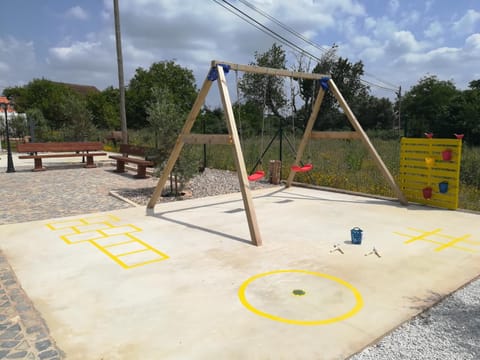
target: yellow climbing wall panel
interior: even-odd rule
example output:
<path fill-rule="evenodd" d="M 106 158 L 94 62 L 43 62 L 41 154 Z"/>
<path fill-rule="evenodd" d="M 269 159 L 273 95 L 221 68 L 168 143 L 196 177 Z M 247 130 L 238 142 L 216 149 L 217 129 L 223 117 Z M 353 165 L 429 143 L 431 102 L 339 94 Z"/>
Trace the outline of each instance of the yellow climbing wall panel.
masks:
<path fill-rule="evenodd" d="M 400 188 L 409 201 L 441 208 L 454 209 L 458 208 L 459 183 L 462 143 L 462 139 L 408 138 L 401 138 L 400 165 Z"/>
<path fill-rule="evenodd" d="M 118 217 L 111 215 L 104 215 L 96 217 L 88 217 L 70 220 L 63 220 L 47 224 L 47 227 L 54 231 L 58 231 L 61 239 L 67 244 L 72 245 L 83 243 L 89 243 L 99 250 L 123 268 L 128 269 L 146 265 L 170 258 L 133 234 L 143 230 L 132 224 L 125 224 Z"/>

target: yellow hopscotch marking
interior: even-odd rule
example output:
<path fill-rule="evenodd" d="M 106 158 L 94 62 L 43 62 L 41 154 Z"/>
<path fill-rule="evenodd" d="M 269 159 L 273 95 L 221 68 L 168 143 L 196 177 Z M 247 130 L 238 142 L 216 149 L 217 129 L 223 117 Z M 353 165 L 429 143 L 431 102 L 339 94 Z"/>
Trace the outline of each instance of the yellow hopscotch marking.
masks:
<path fill-rule="evenodd" d="M 114 247 L 123 245 L 128 244 L 134 242 L 134 240 L 125 240 L 127 241 L 117 242 L 119 243 L 114 243 L 102 246 L 105 248 Z"/>
<path fill-rule="evenodd" d="M 142 229 L 132 224 L 113 224 L 122 220 L 114 215 L 103 215 L 103 216 L 61 221 L 45 224 L 48 228 L 54 231 L 63 230 L 69 230 L 70 233 L 63 231 L 60 237 L 67 245 L 89 242 L 107 256 L 123 268 L 129 269 L 165 260 L 170 257 L 131 234 L 143 231 Z"/>
<path fill-rule="evenodd" d="M 426 231 L 418 229 L 412 228 L 407 228 L 411 231 L 416 232 L 421 234 L 415 235 L 407 234 L 400 232 L 393 232 L 398 235 L 409 238 L 410 239 L 403 242 L 407 244 L 417 241 L 422 241 L 440 245 L 433 250 L 437 252 L 444 250 L 448 248 L 452 248 L 463 251 L 475 253 L 479 250 L 468 247 L 457 245 L 460 243 L 464 243 L 470 245 L 480 245 L 480 241 L 470 240 L 471 234 L 466 234 L 459 237 L 443 234 L 441 233 L 442 229 L 435 229 L 430 231 Z M 447 240 L 446 242 L 438 240 L 438 238 Z"/>

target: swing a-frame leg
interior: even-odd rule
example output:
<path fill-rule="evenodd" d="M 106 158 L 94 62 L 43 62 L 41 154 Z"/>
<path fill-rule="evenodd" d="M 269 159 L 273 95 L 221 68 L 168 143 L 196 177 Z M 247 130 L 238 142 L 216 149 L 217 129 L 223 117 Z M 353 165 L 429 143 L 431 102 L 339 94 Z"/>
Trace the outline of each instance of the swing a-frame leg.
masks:
<path fill-rule="evenodd" d="M 323 83 L 319 91 L 305 129 L 305 131 L 298 149 L 295 161 L 295 165 L 299 164 L 303 156 L 307 143 L 312 139 L 330 138 L 343 139 L 348 139 L 359 138 L 363 143 L 377 166 L 395 193 L 401 204 L 408 205 L 408 201 L 396 183 L 393 177 L 379 155 L 368 137 L 345 100 L 332 79 L 328 79 L 328 82 Z M 339 103 L 347 118 L 350 123 L 355 130 L 354 132 L 345 132 L 344 136 L 339 132 L 325 134 L 323 137 L 321 132 L 313 132 L 313 127 L 319 113 L 320 107 L 327 89 L 331 90 L 333 94 Z M 291 186 L 296 173 L 294 170 L 289 173 L 286 185 L 287 187 Z"/>
<path fill-rule="evenodd" d="M 258 226 L 247 173 L 234 116 L 223 67 L 215 62 L 212 62 L 212 69 L 215 69 L 217 76 L 215 79 L 211 79 L 210 73 L 205 80 L 194 104 L 190 112 L 172 151 L 150 200 L 147 206 L 147 214 L 152 214 L 156 203 L 177 160 L 185 143 L 198 143 L 204 140 L 208 142 L 223 143 L 232 145 L 236 169 L 238 174 L 239 182 L 248 223 L 252 243 L 257 246 L 262 245 L 262 240 Z M 204 137 L 190 134 L 191 130 L 204 102 L 213 82 L 217 79 L 222 102 L 225 114 L 229 134 L 227 138 L 223 135 Z"/>

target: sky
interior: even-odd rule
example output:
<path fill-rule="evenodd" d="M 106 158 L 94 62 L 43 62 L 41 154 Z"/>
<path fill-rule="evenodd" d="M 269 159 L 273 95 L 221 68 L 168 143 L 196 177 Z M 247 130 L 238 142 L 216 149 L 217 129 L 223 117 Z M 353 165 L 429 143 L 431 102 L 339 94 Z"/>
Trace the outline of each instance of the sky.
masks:
<path fill-rule="evenodd" d="M 253 0 L 246 2 L 261 11 L 254 11 L 239 0 L 228 1 L 265 26 L 314 56 L 319 57 L 334 44 L 338 45 L 338 55 L 352 62 L 363 61 L 365 73 L 364 80 L 377 85 L 371 87 L 373 95 L 393 98 L 400 87 L 404 93 L 425 76 L 435 75 L 441 80 L 451 80 L 460 89 L 466 89 L 470 81 L 480 79 L 480 1 L 476 0 Z M 113 0 L 16 0 L 3 3 L 0 25 L 0 93 L 5 87 L 22 86 L 37 78 L 95 86 L 101 90 L 111 86 L 118 87 L 118 75 L 113 8 Z M 124 72 L 126 86 L 139 67 L 146 69 L 154 62 L 170 60 L 193 71 L 198 87 L 203 83 L 212 59 L 241 64 L 253 63 L 255 52 L 262 53 L 268 50 L 276 40 L 219 5 L 222 0 L 119 0 Z M 282 45 L 287 54 L 287 67 L 292 69 L 298 64 L 299 54 L 286 45 Z M 292 35 L 273 21 L 271 17 L 310 40 L 310 44 Z M 270 14 L 270 20 L 260 14 Z"/>

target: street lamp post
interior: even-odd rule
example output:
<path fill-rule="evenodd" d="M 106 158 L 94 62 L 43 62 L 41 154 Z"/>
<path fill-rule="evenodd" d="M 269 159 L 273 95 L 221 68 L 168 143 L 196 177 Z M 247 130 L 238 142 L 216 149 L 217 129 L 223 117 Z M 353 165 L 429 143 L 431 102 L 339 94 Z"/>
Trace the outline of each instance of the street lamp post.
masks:
<path fill-rule="evenodd" d="M 4 111 L 5 119 L 6 140 L 7 144 L 7 173 L 15 172 L 11 149 L 9 134 L 8 115 L 8 105 L 13 106 L 13 102 L 9 101 L 8 103 L 2 103 L 0 104 Z"/>

